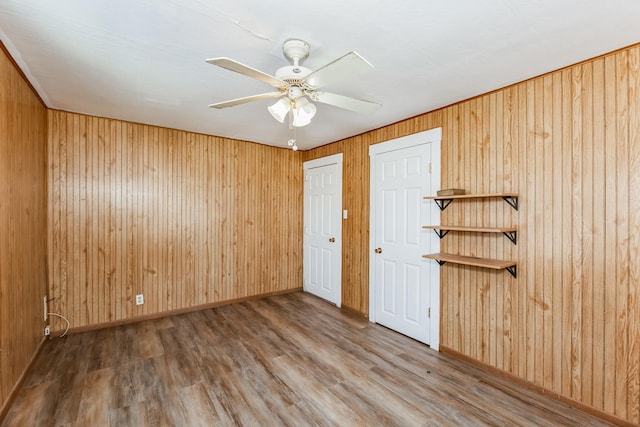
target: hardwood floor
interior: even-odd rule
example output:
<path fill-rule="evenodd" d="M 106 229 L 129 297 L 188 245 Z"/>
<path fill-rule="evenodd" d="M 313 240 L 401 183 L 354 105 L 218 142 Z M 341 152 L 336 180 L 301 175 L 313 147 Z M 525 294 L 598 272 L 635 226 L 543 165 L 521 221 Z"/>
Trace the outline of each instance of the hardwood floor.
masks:
<path fill-rule="evenodd" d="M 609 424 L 501 378 L 492 376 L 466 363 L 434 351 L 410 339 L 338 309 L 308 294 L 296 293 L 266 298 L 162 319 L 78 334 L 48 341 L 1 426 L 273 426 L 340 425 L 458 426 L 467 425 L 605 426 Z"/>

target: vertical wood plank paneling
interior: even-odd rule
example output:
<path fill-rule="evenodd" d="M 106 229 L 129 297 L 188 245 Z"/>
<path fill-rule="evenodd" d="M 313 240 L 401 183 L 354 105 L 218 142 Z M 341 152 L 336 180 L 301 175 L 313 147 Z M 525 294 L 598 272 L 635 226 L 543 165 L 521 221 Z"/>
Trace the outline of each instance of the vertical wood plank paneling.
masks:
<path fill-rule="evenodd" d="M 61 231 L 67 229 L 67 218 L 62 212 L 58 216 L 60 231 L 58 234 L 59 246 L 59 268 L 60 274 L 58 282 L 58 287 L 59 293 L 55 293 L 49 292 L 49 297 L 52 301 L 50 308 L 57 307 L 64 313 L 68 312 L 66 298 L 56 301 L 56 296 L 62 293 L 62 289 L 66 289 L 66 282 L 68 275 L 68 263 L 67 254 L 69 253 L 68 242 L 68 233 Z M 61 187 L 59 194 L 59 200 L 60 206 L 64 206 L 66 211 L 68 201 L 67 194 L 67 143 L 66 139 L 67 131 L 67 122 L 66 117 L 61 117 L 58 124 L 60 135 L 58 139 L 60 162 L 58 183 Z M 52 328 L 59 329 L 61 324 L 60 319 L 54 318 L 52 321 Z"/>
<path fill-rule="evenodd" d="M 149 243 L 147 262 L 145 268 L 146 272 L 151 276 L 149 282 L 151 287 L 150 292 L 151 300 L 148 307 L 149 312 L 159 312 L 163 309 L 162 303 L 163 299 L 163 283 L 160 279 L 163 269 L 162 254 L 165 244 L 160 234 L 162 220 L 161 216 L 156 214 L 163 205 L 161 196 L 160 185 L 163 175 L 160 167 L 163 157 L 162 158 L 160 128 L 149 128 L 150 139 L 146 147 L 146 154 L 148 163 L 149 175 L 149 180 L 145 183 L 153 194 L 147 198 L 149 207 L 147 216 L 149 227 L 146 232 L 147 238 L 144 240 Z"/>
<path fill-rule="evenodd" d="M 515 87 L 517 91 L 517 102 L 514 115 L 516 125 L 514 138 L 518 147 L 518 160 L 519 172 L 514 190 L 521 194 L 519 201 L 520 205 L 517 223 L 519 231 L 518 250 L 519 259 L 527 259 L 527 243 L 532 237 L 528 229 L 527 207 L 533 205 L 530 201 L 530 194 L 527 190 L 527 181 L 530 171 L 527 161 L 527 146 L 526 141 L 528 130 L 526 125 L 527 115 L 527 91 L 526 84 L 521 84 Z M 517 298 L 519 307 L 516 315 L 518 328 L 513 331 L 518 338 L 517 342 L 518 358 L 512 360 L 517 368 L 517 373 L 520 378 L 526 378 L 527 372 L 527 361 L 532 348 L 528 345 L 527 322 L 527 316 L 529 309 L 529 303 L 527 281 L 518 280 L 519 284 Z M 518 265 L 518 278 L 526 278 L 529 269 L 527 263 Z"/>
<path fill-rule="evenodd" d="M 539 341 L 542 353 L 542 383 L 545 388 L 553 388 L 553 348 L 544 344 L 553 342 L 553 311 L 552 307 L 553 264 L 553 234 L 544 232 L 539 240 L 541 240 L 540 246 L 543 270 L 542 277 L 542 289 L 541 302 L 539 306 L 542 313 L 543 335 Z M 542 107 L 541 146 L 543 150 L 543 158 L 542 167 L 543 171 L 553 171 L 553 129 L 552 125 L 553 119 L 553 75 L 548 75 L 538 81 L 542 81 Z M 542 172 L 542 188 L 543 208 L 546 214 L 542 215 L 543 225 L 543 230 L 553 229 L 553 196 L 554 192 L 553 183 L 553 173 Z"/>
<path fill-rule="evenodd" d="M 452 176 L 452 181 L 442 181 L 443 188 L 460 188 L 462 184 L 462 148 L 457 144 L 449 143 L 459 139 L 460 119 L 460 105 L 456 105 L 447 110 L 447 122 L 452 125 L 444 129 L 442 134 L 447 136 L 441 145 L 443 169 L 450 168 Z M 450 339 L 457 344 L 458 348 L 462 348 L 464 336 L 463 332 L 464 312 L 462 306 L 453 302 L 462 300 L 463 285 L 460 278 L 463 273 L 462 269 L 441 269 L 440 272 L 452 286 L 441 309 L 445 309 L 452 313 L 453 317 L 447 322 L 442 323 L 449 325 Z M 452 235 L 452 239 L 440 240 L 441 248 L 445 251 L 451 251 L 452 244 L 459 242 L 460 235 Z M 441 216 L 442 224 L 455 223 L 447 218 L 452 214 L 453 210 L 446 210 Z"/>
<path fill-rule="evenodd" d="M 472 357 L 479 359 L 480 348 L 478 344 L 478 332 L 476 319 L 481 311 L 476 298 L 478 292 L 481 285 L 477 280 L 477 270 L 469 267 L 465 267 L 465 277 L 463 278 L 465 289 L 465 312 L 467 317 L 465 330 L 474 331 L 470 334 L 465 334 L 466 338 L 466 343 L 468 351 Z M 465 126 L 468 130 L 467 135 L 468 139 L 464 144 L 466 152 L 464 155 L 466 165 L 465 170 L 465 182 L 472 182 L 471 176 L 472 172 L 471 165 L 473 165 L 473 172 L 476 171 L 477 160 L 475 147 L 478 139 L 477 122 L 476 99 L 464 103 L 465 105 Z M 477 209 L 472 209 L 471 204 L 466 201 L 462 204 L 465 220 L 459 221 L 457 220 L 453 223 L 464 223 L 467 221 L 472 224 L 477 224 Z M 472 235 L 468 234 L 464 234 L 463 253 L 468 253 L 475 257 L 477 253 L 477 247 Z M 479 192 L 479 182 L 475 181 L 469 187 L 470 192 Z M 449 266 L 449 268 L 455 268 L 455 266 Z"/>
<path fill-rule="evenodd" d="M 611 321 L 611 315 L 616 316 L 616 304 L 617 286 L 606 286 L 607 282 L 618 283 L 617 270 L 617 245 L 617 172 L 616 115 L 616 56 L 609 56 L 604 58 L 604 96 L 605 146 L 604 156 L 606 189 L 605 206 L 606 211 L 605 240 L 606 250 L 604 254 L 605 280 L 602 284 L 605 293 L 604 297 L 605 301 L 603 309 L 605 316 L 603 348 L 605 376 L 604 389 L 604 411 L 614 413 L 616 409 L 616 397 L 617 381 L 616 372 L 617 338 L 616 331 L 617 321 Z"/>
<path fill-rule="evenodd" d="M 563 245 L 560 255 L 563 260 L 563 278 L 562 282 L 563 298 L 562 308 L 563 312 L 562 319 L 562 352 L 563 356 L 562 375 L 562 393 L 566 396 L 571 396 L 571 369 L 572 365 L 571 350 L 572 346 L 571 333 L 572 327 L 570 306 L 571 306 L 573 287 L 568 285 L 573 282 L 573 272 L 571 258 L 565 255 L 571 254 L 573 229 L 573 219 L 571 214 L 572 198 L 572 191 L 571 168 L 564 166 L 572 163 L 572 139 L 573 123 L 571 109 L 573 104 L 572 93 L 572 69 L 562 70 L 562 111 L 560 115 L 562 122 L 562 138 L 559 142 L 562 147 L 562 167 L 564 171 L 562 185 L 563 202 L 562 206 L 563 218 L 563 226 L 560 232 L 563 237 Z"/>
<path fill-rule="evenodd" d="M 84 287 L 84 301 L 83 314 L 91 320 L 92 312 L 95 308 L 95 302 L 88 298 L 90 285 L 95 279 L 95 271 L 96 259 L 93 253 L 87 249 L 95 244 L 95 239 L 90 226 L 95 220 L 95 212 L 91 196 L 95 192 L 93 175 L 92 174 L 95 154 L 94 149 L 98 145 L 94 143 L 96 135 L 96 128 L 91 121 L 85 121 L 86 131 L 86 144 L 84 148 L 85 165 L 84 167 L 85 179 L 85 201 L 84 199 L 86 217 L 83 226 L 84 227 L 86 243 L 84 247 L 85 255 L 85 269 L 86 273 Z"/>
<path fill-rule="evenodd" d="M 529 210 L 533 213 L 532 220 L 537 238 L 530 241 L 534 259 L 533 278 L 534 285 L 532 294 L 533 324 L 532 348 L 533 356 L 534 382 L 538 384 L 544 384 L 544 354 L 546 350 L 544 343 L 545 332 L 544 327 L 544 312 L 545 308 L 544 293 L 544 270 L 545 266 L 543 252 L 544 237 L 546 228 L 544 219 L 548 216 L 545 209 L 544 178 L 545 174 L 544 167 L 544 154 L 545 150 L 544 143 L 544 82 L 545 78 L 539 78 L 530 82 L 530 95 L 534 105 L 529 111 L 533 131 L 532 140 L 533 144 L 531 160 L 533 160 L 531 177 L 534 181 L 532 185 L 536 205 L 540 205 L 543 209 Z"/>
<path fill-rule="evenodd" d="M 78 149 L 79 153 L 78 157 L 79 187 L 79 198 L 78 202 L 79 208 L 79 216 L 78 231 L 79 253 L 80 251 L 79 263 L 81 282 L 79 293 L 78 309 L 83 315 L 87 316 L 87 291 L 89 282 L 88 277 L 89 268 L 88 263 L 89 252 L 87 250 L 87 242 L 89 238 L 87 234 L 87 222 L 91 215 L 87 208 L 88 192 L 87 162 L 90 157 L 87 151 L 90 146 L 89 142 L 90 136 L 90 130 L 84 117 L 79 117 L 79 132 L 81 136 L 81 143 Z"/>
<path fill-rule="evenodd" d="M 509 92 L 507 108 L 505 112 L 505 119 L 506 127 L 505 132 L 508 136 L 506 142 L 507 149 L 510 153 L 510 156 L 505 158 L 506 163 L 504 169 L 507 174 L 505 176 L 505 191 L 514 191 L 518 186 L 520 163 L 520 144 L 517 143 L 517 121 L 516 108 L 518 104 L 518 93 L 517 88 L 515 86 L 507 90 Z M 508 363 L 509 363 L 508 372 L 514 375 L 519 365 L 518 361 L 520 357 L 519 352 L 518 340 L 522 334 L 515 334 L 519 329 L 519 301 L 518 294 L 521 288 L 515 280 L 508 280 L 509 288 L 507 292 L 507 299 L 506 303 L 508 310 L 504 315 L 508 321 L 506 327 L 505 334 L 509 350 L 507 354 L 509 354 Z M 509 259 L 518 259 L 520 247 L 509 246 L 507 252 L 509 255 Z M 508 225 L 515 225 L 519 223 L 517 212 L 509 211 L 510 220 Z M 522 230 L 518 225 L 518 241 L 522 239 Z"/>
<path fill-rule="evenodd" d="M 539 232 L 539 227 L 536 227 L 536 215 L 542 215 L 541 211 L 534 209 L 526 209 L 520 217 L 526 217 L 526 222 L 522 226 L 527 228 L 527 240 L 522 242 L 522 246 L 526 248 L 527 258 L 533 261 L 526 264 L 525 279 L 525 286 L 527 298 L 526 311 L 526 350 L 524 354 L 526 358 L 525 370 L 527 379 L 532 382 L 536 381 L 539 371 L 536 365 L 537 356 L 542 349 L 536 347 L 536 333 L 542 326 L 536 324 L 536 318 L 538 307 L 536 295 L 536 289 L 541 285 L 536 279 L 536 268 L 541 264 L 535 253 L 537 237 Z M 536 143 L 535 115 L 536 111 L 535 81 L 531 80 L 523 84 L 525 92 L 523 101 L 524 105 L 523 121 L 526 134 L 522 140 L 525 144 L 525 155 L 527 175 L 525 179 L 525 189 L 522 193 L 530 206 L 539 206 L 538 199 L 539 192 L 536 192 L 536 179 L 540 172 L 539 168 L 538 157 L 540 150 Z"/>
<path fill-rule="evenodd" d="M 582 248 L 582 270 L 583 274 L 582 283 L 582 300 L 581 312 L 582 325 L 581 330 L 582 336 L 581 351 L 581 384 L 582 396 L 581 400 L 589 405 L 592 405 L 592 386 L 593 354 L 593 244 L 595 231 L 594 226 L 594 195 L 594 167 L 593 138 L 594 134 L 593 125 L 593 96 L 592 63 L 584 63 L 582 69 L 582 92 L 581 97 L 582 123 L 582 176 L 580 180 L 583 186 L 581 194 L 582 206 L 582 228 L 581 233 L 583 237 Z"/>
<path fill-rule="evenodd" d="M 126 232 L 124 239 L 125 244 L 123 286 L 124 294 L 130 296 L 139 293 L 134 290 L 134 264 L 138 262 L 139 257 L 136 251 L 135 239 L 137 231 L 137 226 L 134 218 L 136 214 L 137 204 L 132 186 L 134 179 L 134 156 L 131 154 L 134 149 L 132 142 L 136 136 L 136 131 L 135 126 L 129 126 L 126 130 L 124 137 L 124 151 L 127 153 L 123 160 L 125 163 L 124 174 L 124 203 L 128 208 L 124 215 L 124 228 Z M 125 299 L 123 316 L 126 318 L 134 316 L 134 306 L 131 296 Z M 136 311 L 142 311 L 142 307 L 136 306 Z"/>
<path fill-rule="evenodd" d="M 604 330 L 606 319 L 605 310 L 597 308 L 605 308 L 604 294 L 606 286 L 605 273 L 605 263 L 596 261 L 600 255 L 606 253 L 605 232 L 605 214 L 606 198 L 602 196 L 606 194 L 606 162 L 604 105 L 605 100 L 604 89 L 604 60 L 600 59 L 593 62 L 593 195 L 599 195 L 603 203 L 593 203 L 594 227 L 594 235 L 592 257 L 593 272 L 592 277 L 593 297 L 592 310 L 593 322 L 592 353 L 593 370 L 592 407 L 604 408 L 604 387 L 605 377 L 604 354 L 604 345 L 605 335 Z"/>
<path fill-rule="evenodd" d="M 551 155 L 552 162 L 549 166 L 554 172 L 548 175 L 547 191 L 551 192 L 546 196 L 551 198 L 551 209 L 547 211 L 552 215 L 551 230 L 564 230 L 563 217 L 564 211 L 563 206 L 566 195 L 564 187 L 566 181 L 563 169 L 563 116 L 557 112 L 562 112 L 563 86 L 562 73 L 553 73 L 552 78 L 551 110 L 546 112 L 551 118 L 551 147 L 547 147 Z M 546 386 L 554 390 L 560 390 L 562 386 L 562 378 L 563 361 L 562 352 L 557 350 L 563 348 L 563 295 L 561 286 L 552 286 L 554 284 L 563 282 L 563 271 L 566 261 L 563 257 L 563 232 L 554 232 L 549 235 L 551 250 L 546 253 L 546 261 L 551 267 L 551 274 L 549 286 L 551 290 L 550 300 L 551 324 L 546 327 L 551 328 L 552 340 L 552 345 L 546 350 L 552 354 L 551 383 Z"/>
<path fill-rule="evenodd" d="M 471 268 L 463 268 L 462 285 L 462 296 L 461 303 L 464 314 L 463 331 L 463 347 L 467 352 L 475 357 L 476 353 L 476 349 L 474 340 L 477 334 L 475 330 L 475 322 L 472 322 L 472 316 L 476 316 L 476 310 L 469 309 L 474 305 L 471 301 L 471 291 L 470 282 Z M 475 137 L 475 129 L 471 128 L 473 123 L 471 111 L 471 101 L 462 104 L 463 109 L 462 114 L 464 121 L 462 125 L 463 132 L 461 136 L 460 143 L 462 147 L 462 153 L 464 173 L 463 177 L 462 186 L 469 182 L 476 182 L 471 175 L 471 153 L 469 140 Z M 462 203 L 456 206 L 451 206 L 457 209 L 458 216 L 453 216 L 452 220 L 452 224 L 458 224 L 472 223 L 473 219 L 469 214 L 469 203 Z M 468 247 L 471 237 L 467 234 L 461 235 L 460 247 L 456 250 L 468 250 L 470 254 L 472 249 Z M 475 190 L 469 187 L 470 192 Z"/>
<path fill-rule="evenodd" d="M 60 246 L 60 212 L 54 213 L 48 212 L 47 224 L 48 246 L 48 270 L 50 276 L 59 277 L 61 265 L 59 255 L 61 253 Z M 52 206 L 55 204 L 60 204 L 60 195 L 62 187 L 59 182 L 60 178 L 60 163 L 47 162 L 48 180 L 48 201 L 47 206 Z M 48 111 L 47 116 L 48 137 L 49 142 L 47 149 L 47 155 L 48 159 L 58 156 L 60 145 L 60 133 L 59 118 L 51 116 Z M 59 282 L 49 282 L 48 296 L 50 300 L 53 295 L 59 294 Z"/>
<path fill-rule="evenodd" d="M 369 175 L 367 152 L 369 145 L 442 125 L 443 129 L 442 187 L 460 187 L 472 192 L 511 190 L 520 194 L 520 210 L 515 212 L 499 200 L 495 203 L 456 202 L 442 213 L 442 224 L 493 225 L 518 225 L 518 246 L 514 246 L 505 239 L 466 233 L 450 233 L 440 242 L 444 251 L 469 255 L 503 257 L 518 260 L 518 278 L 464 266 L 445 265 L 441 269 L 441 345 L 586 405 L 634 423 L 640 422 L 640 251 L 639 232 L 640 193 L 633 189 L 640 187 L 640 46 L 635 46 L 359 136 L 302 153 L 304 161 L 340 152 L 345 152 L 345 177 L 343 201 L 351 216 L 344 224 L 344 250 L 368 247 L 368 205 L 355 212 L 353 207 L 361 192 L 368 194 Z M 365 313 L 368 280 L 354 281 L 355 272 L 368 272 L 368 253 L 359 257 L 345 255 L 343 262 L 343 305 Z"/>
<path fill-rule="evenodd" d="M 481 315 L 477 317 L 478 326 L 481 339 L 481 355 L 480 360 L 488 364 L 496 364 L 491 359 L 491 334 L 495 333 L 494 328 L 495 322 L 491 323 L 492 296 L 490 278 L 492 272 L 485 269 L 477 269 L 481 285 L 479 288 L 479 296 L 482 307 Z M 478 98 L 479 119 L 478 150 L 478 161 L 481 167 L 480 174 L 481 178 L 479 182 L 481 186 L 478 191 L 483 192 L 490 192 L 491 184 L 489 177 L 489 166 L 490 156 L 488 155 L 489 135 L 489 123 L 490 113 L 489 109 L 490 99 L 493 95 L 492 93 L 485 97 Z M 483 204 L 476 209 L 478 214 L 477 219 L 477 224 L 484 224 L 489 221 L 489 217 L 488 213 L 492 204 L 490 200 L 489 203 Z M 490 253 L 490 249 L 489 240 L 491 236 L 487 234 L 479 234 L 476 238 L 478 243 L 479 253 Z"/>
<path fill-rule="evenodd" d="M 497 139 L 502 141 L 502 149 L 497 149 L 501 154 L 495 161 L 502 164 L 497 167 L 496 174 L 504 176 L 504 182 L 498 182 L 498 191 L 511 191 L 512 186 L 513 148 L 512 128 L 513 122 L 512 117 L 513 99 L 514 93 L 510 90 L 505 90 L 499 95 L 501 100 L 496 112 L 498 125 L 497 130 L 498 134 Z M 502 365 L 497 367 L 507 372 L 512 373 L 512 355 L 514 351 L 512 337 L 513 315 L 513 298 L 511 281 L 504 281 L 502 289 L 502 302 L 498 315 L 502 316 L 502 333 L 498 337 L 497 345 L 502 353 Z M 501 259 L 513 259 L 513 254 L 510 246 L 502 247 L 502 252 L 498 252 Z M 497 217 L 497 224 L 513 224 L 509 214 Z M 502 209 L 498 208 L 498 212 L 504 212 Z"/>
<path fill-rule="evenodd" d="M 569 307 L 571 312 L 571 336 L 566 338 L 571 339 L 571 351 L 570 355 L 571 361 L 571 397 L 580 401 L 582 396 L 581 387 L 581 366 L 582 360 L 581 343 L 583 286 L 584 282 L 583 247 L 583 232 L 582 215 L 583 207 L 582 156 L 583 145 L 582 132 L 582 65 L 574 67 L 572 75 L 572 110 L 574 116 L 572 134 L 572 162 L 571 166 L 572 204 L 571 208 L 573 221 L 572 236 L 573 270 L 572 293 L 572 301 Z"/>
<path fill-rule="evenodd" d="M 171 310 L 301 287 L 302 186 L 299 178 L 300 154 L 288 150 L 173 130 L 57 111 L 49 111 L 50 192 L 53 196 L 49 208 L 51 283 L 52 309 L 69 316 L 73 327 L 88 326 Z M 139 293 L 145 294 L 145 305 L 136 307 L 134 296 Z"/>
<path fill-rule="evenodd" d="M 640 47 L 637 46 L 629 51 L 629 83 L 628 87 L 629 101 L 628 107 L 629 115 L 629 155 L 630 189 L 629 214 L 630 242 L 629 300 L 629 337 L 630 341 L 629 354 L 632 355 L 627 372 L 629 388 L 628 397 L 629 406 L 628 419 L 640 424 L 640 286 L 640 237 L 638 232 L 640 228 L 640 221 L 638 213 L 640 212 L 640 197 L 638 190 L 640 186 L 640 114 L 636 114 L 640 109 Z"/>
<path fill-rule="evenodd" d="M 158 195 L 158 201 L 157 210 L 153 213 L 158 219 L 157 226 L 158 240 L 160 249 L 158 259 L 159 263 L 158 290 L 158 306 L 159 312 L 168 311 L 171 299 L 171 284 L 174 280 L 171 276 L 173 256 L 172 252 L 173 246 L 172 225 L 174 210 L 174 206 L 171 202 L 173 195 L 173 181 L 169 178 L 173 173 L 171 166 L 172 153 L 170 151 L 170 130 L 159 129 L 158 142 L 157 141 L 158 159 L 157 167 L 158 169 L 158 182 L 156 190 Z M 163 209 L 166 215 L 158 215 Z"/>
<path fill-rule="evenodd" d="M 46 110 L 0 42 L 0 366 L 0 417 L 14 387 L 24 372 L 42 340 L 43 322 L 42 312 L 43 298 L 46 294 L 46 261 L 45 240 L 47 235 L 46 224 Z"/>
<path fill-rule="evenodd" d="M 630 356 L 629 349 L 629 316 L 627 302 L 629 291 L 629 265 L 631 261 L 629 257 L 629 196 L 631 190 L 629 186 L 629 156 L 628 113 L 628 52 L 624 51 L 617 54 L 616 73 L 616 85 L 620 89 L 616 91 L 616 109 L 615 118 L 612 125 L 616 127 L 617 168 L 617 180 L 616 184 L 617 196 L 617 227 L 618 243 L 616 247 L 617 253 L 617 271 L 616 316 L 617 323 L 616 332 L 616 387 L 616 406 L 615 413 L 626 419 L 632 414 L 628 413 L 629 404 L 628 399 L 628 361 Z"/>
<path fill-rule="evenodd" d="M 495 101 L 490 114 L 492 126 L 489 133 L 490 137 L 494 135 L 495 150 L 491 150 L 491 145 L 489 145 L 489 152 L 492 158 L 492 169 L 489 175 L 493 177 L 492 192 L 504 191 L 504 183 L 498 180 L 497 176 L 504 176 L 505 151 L 504 142 L 504 117 L 501 113 L 505 110 L 503 104 L 505 91 L 495 93 Z M 495 275 L 497 286 L 491 287 L 494 294 L 494 310 L 492 320 L 496 325 L 495 330 L 491 335 L 492 342 L 490 347 L 494 349 L 495 360 L 492 364 L 500 369 L 505 370 L 504 353 L 504 345 L 505 329 L 504 325 L 505 301 L 505 294 L 508 289 L 508 284 L 499 275 Z M 499 241 L 504 237 L 497 235 L 492 235 L 492 257 L 499 259 L 505 259 L 505 248 Z M 499 204 L 493 203 L 489 218 L 495 218 L 493 225 L 505 224 L 505 215 Z"/>

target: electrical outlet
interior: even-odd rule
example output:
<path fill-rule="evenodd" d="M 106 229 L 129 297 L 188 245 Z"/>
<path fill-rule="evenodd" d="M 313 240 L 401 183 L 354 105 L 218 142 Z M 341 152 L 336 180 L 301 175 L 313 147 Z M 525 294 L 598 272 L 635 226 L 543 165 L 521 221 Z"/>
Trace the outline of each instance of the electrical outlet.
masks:
<path fill-rule="evenodd" d="M 44 335 L 48 337 L 49 335 L 50 337 L 50 327 L 48 326 L 47 325 L 44 329 Z"/>
<path fill-rule="evenodd" d="M 44 302 L 44 321 L 46 321 L 48 317 L 47 302 L 47 296 L 45 295 L 43 300 Z"/>
<path fill-rule="evenodd" d="M 136 297 L 135 302 L 136 300 L 136 305 L 143 305 L 144 303 L 144 298 L 143 294 L 137 294 Z"/>

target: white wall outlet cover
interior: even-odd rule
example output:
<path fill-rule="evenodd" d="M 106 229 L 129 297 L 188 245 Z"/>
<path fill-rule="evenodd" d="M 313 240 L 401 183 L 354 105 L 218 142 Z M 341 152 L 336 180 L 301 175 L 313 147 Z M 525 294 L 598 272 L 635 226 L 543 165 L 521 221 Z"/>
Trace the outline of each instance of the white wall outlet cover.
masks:
<path fill-rule="evenodd" d="M 143 294 L 139 294 L 135 296 L 136 305 L 140 305 L 144 304 L 144 298 Z"/>
<path fill-rule="evenodd" d="M 348 217 L 348 210 L 344 209 L 346 210 L 343 210 L 343 219 L 347 219 Z"/>

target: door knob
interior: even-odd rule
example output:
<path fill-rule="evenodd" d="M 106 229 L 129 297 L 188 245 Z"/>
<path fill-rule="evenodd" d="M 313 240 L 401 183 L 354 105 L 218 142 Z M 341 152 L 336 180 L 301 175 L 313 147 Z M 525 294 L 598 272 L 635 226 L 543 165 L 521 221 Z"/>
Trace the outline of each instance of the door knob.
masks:
<path fill-rule="evenodd" d="M 377 248 L 373 251 L 377 254 L 383 253 L 382 252 L 382 248 Z"/>
<path fill-rule="evenodd" d="M 335 239 L 336 238 L 333 237 L 329 238 L 329 242 L 333 243 L 334 241 L 335 243 Z"/>

